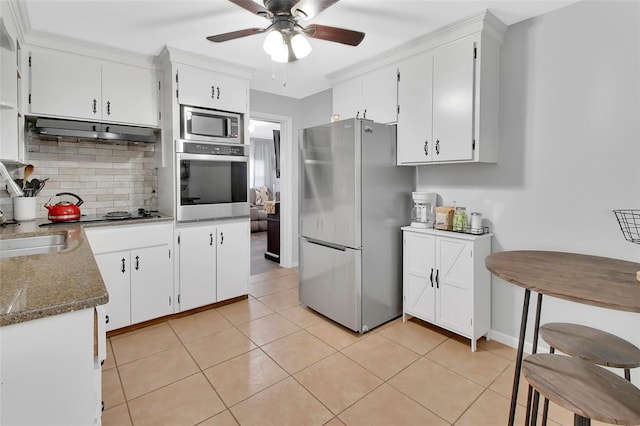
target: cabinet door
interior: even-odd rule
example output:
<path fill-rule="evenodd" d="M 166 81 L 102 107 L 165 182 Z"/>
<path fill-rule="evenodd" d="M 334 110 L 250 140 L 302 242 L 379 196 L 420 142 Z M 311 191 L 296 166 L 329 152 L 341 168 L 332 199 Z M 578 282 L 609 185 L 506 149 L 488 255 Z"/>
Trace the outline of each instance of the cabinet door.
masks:
<path fill-rule="evenodd" d="M 249 83 L 247 80 L 223 74 L 216 73 L 215 78 L 216 91 L 215 104 L 215 108 L 218 109 L 227 111 L 243 113 L 248 112 L 248 97 Z"/>
<path fill-rule="evenodd" d="M 473 160 L 473 154 L 474 73 L 475 67 L 474 48 L 476 44 L 474 38 L 466 38 L 434 51 L 433 92 L 433 137 L 435 141 L 435 150 L 434 161 L 446 161 Z"/>
<path fill-rule="evenodd" d="M 181 66 L 178 70 L 179 103 L 189 105 L 235 112 L 247 112 L 248 108 L 248 91 L 249 85 L 247 80 L 198 68 L 185 66 Z"/>
<path fill-rule="evenodd" d="M 408 313 L 424 320 L 434 322 L 436 318 L 435 313 L 435 286 L 434 288 L 436 270 L 435 265 L 435 237 L 430 235 L 409 233 L 405 231 L 404 238 L 404 251 L 403 255 L 404 271 L 404 311 Z"/>
<path fill-rule="evenodd" d="M 94 309 L 79 310 L 1 327 L 0 332 L 0 367 L 2 383 L 0 397 L 0 425 L 91 425 L 100 424 L 96 420 L 94 369 Z"/>
<path fill-rule="evenodd" d="M 171 262 L 169 245 L 132 250 L 131 255 L 131 323 L 137 323 L 173 313 L 172 296 L 173 291 Z"/>
<path fill-rule="evenodd" d="M 129 250 L 124 252 L 119 252 L 99 254 L 95 255 L 96 262 L 100 271 L 109 295 L 109 301 L 105 306 L 105 310 L 109 320 L 106 326 L 108 331 L 131 325 L 130 299 L 130 271 L 131 267 Z"/>
<path fill-rule="evenodd" d="M 151 70 L 132 66 L 109 64 L 103 64 L 102 69 L 102 104 L 103 120 L 115 122 L 151 126 L 158 126 L 158 80 L 155 72 Z"/>
<path fill-rule="evenodd" d="M 195 227 L 181 229 L 179 233 L 179 248 L 180 252 L 179 263 L 179 297 L 180 310 L 183 311 L 216 302 L 216 227 Z"/>
<path fill-rule="evenodd" d="M 248 292 L 248 283 L 250 267 L 250 222 L 228 224 L 220 225 L 217 228 L 217 300 L 220 301 L 247 294 Z"/>
<path fill-rule="evenodd" d="M 100 120 L 102 115 L 101 106 L 101 63 L 75 55 L 59 53 L 48 51 L 36 51 L 31 54 L 31 68 L 30 113 L 35 114 L 41 114 L 55 116 Z"/>
<path fill-rule="evenodd" d="M 194 106 L 210 108 L 215 108 L 215 99 L 216 95 L 215 84 L 215 73 L 203 69 L 185 66 L 181 66 L 178 70 L 178 95 L 179 103 Z"/>
<path fill-rule="evenodd" d="M 391 123 L 397 121 L 398 94 L 397 77 L 397 66 L 391 65 L 368 73 L 362 76 L 362 106 L 364 109 L 360 116 L 381 123 Z"/>
<path fill-rule="evenodd" d="M 356 78 L 341 82 L 333 86 L 333 113 L 339 115 L 342 120 L 356 117 L 357 114 L 361 118 L 363 112 L 362 105 L 362 83 L 360 79 Z"/>
<path fill-rule="evenodd" d="M 436 309 L 437 323 L 446 328 L 469 335 L 471 331 L 473 282 L 473 273 L 472 242 L 454 239 L 437 238 L 436 260 L 439 270 L 437 285 L 438 296 Z"/>
<path fill-rule="evenodd" d="M 398 97 L 399 111 L 397 121 L 397 164 L 413 164 L 432 161 L 435 144 L 432 138 L 432 73 L 433 59 L 431 53 L 425 52 L 404 60 L 400 65 L 400 80 L 398 84 Z"/>

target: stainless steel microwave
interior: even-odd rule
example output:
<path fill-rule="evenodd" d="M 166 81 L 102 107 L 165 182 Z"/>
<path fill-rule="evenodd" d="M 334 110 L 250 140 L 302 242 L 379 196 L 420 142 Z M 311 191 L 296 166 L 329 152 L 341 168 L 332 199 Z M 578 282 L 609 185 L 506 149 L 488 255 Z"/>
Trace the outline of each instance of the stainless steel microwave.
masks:
<path fill-rule="evenodd" d="M 181 135 L 181 139 L 189 141 L 221 142 L 226 143 L 234 143 L 243 144 L 243 129 L 242 114 L 202 108 L 185 105 L 181 105 L 181 118 L 180 123 Z"/>

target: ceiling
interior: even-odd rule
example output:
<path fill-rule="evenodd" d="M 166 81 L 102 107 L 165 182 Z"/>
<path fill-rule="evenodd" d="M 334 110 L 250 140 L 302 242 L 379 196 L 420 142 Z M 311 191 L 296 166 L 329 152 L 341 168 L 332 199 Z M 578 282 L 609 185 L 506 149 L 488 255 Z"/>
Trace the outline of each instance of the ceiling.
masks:
<path fill-rule="evenodd" d="M 353 47 L 320 40 L 310 40 L 313 50 L 308 57 L 286 65 L 273 63 L 262 49 L 265 33 L 223 43 L 213 43 L 206 40 L 206 36 L 252 27 L 266 27 L 270 21 L 254 15 L 226 0 L 16 0 L 23 5 L 28 18 L 27 33 L 53 35 L 101 44 L 147 55 L 158 55 L 165 45 L 249 67 L 255 70 L 251 84 L 252 89 L 298 98 L 302 98 L 329 88 L 328 74 L 365 60 L 460 19 L 479 14 L 487 8 L 505 23 L 509 25 L 572 3 L 577 0 L 550 0 L 544 1 L 512 0 L 506 1 L 462 0 L 342 0 L 306 22 L 347 28 L 365 32 L 365 38 L 359 46 Z"/>

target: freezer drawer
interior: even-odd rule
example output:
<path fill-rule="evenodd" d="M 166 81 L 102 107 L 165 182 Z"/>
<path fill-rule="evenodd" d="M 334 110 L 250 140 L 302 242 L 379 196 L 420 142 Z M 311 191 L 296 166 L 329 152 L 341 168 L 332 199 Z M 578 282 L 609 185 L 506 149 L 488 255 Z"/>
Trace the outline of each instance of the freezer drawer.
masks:
<path fill-rule="evenodd" d="M 301 237 L 299 251 L 300 257 L 300 282 L 299 293 L 301 303 L 329 318 L 355 331 L 361 332 L 362 325 L 361 312 L 361 251 L 347 248 L 330 247 L 322 243 Z"/>

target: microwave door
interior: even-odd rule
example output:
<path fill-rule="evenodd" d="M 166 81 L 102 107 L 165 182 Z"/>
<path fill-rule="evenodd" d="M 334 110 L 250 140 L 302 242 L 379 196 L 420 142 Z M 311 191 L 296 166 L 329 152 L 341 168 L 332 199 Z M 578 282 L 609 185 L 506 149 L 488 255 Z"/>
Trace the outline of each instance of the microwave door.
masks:
<path fill-rule="evenodd" d="M 193 112 L 189 121 L 189 134 L 207 137 L 226 137 L 230 119 L 216 116 L 200 114 Z"/>

